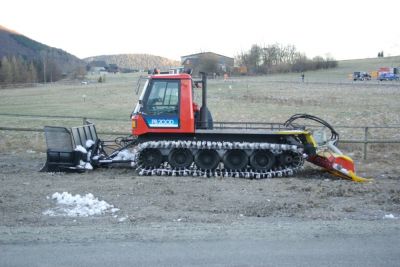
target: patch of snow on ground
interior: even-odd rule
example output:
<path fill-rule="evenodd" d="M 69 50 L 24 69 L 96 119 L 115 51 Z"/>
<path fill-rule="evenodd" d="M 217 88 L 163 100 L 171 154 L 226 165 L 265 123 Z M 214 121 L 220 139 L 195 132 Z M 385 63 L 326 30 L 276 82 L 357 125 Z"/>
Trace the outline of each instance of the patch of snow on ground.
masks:
<path fill-rule="evenodd" d="M 388 214 L 383 217 L 385 219 L 394 219 L 398 218 L 396 217 L 392 214 Z"/>
<path fill-rule="evenodd" d="M 126 221 L 127 217 L 122 217 L 118 219 L 118 222 L 122 222 Z"/>
<path fill-rule="evenodd" d="M 86 162 L 82 160 L 80 160 L 80 162 L 78 166 L 81 168 L 88 170 L 93 170 L 93 166 L 88 162 Z"/>
<path fill-rule="evenodd" d="M 93 170 L 93 166 L 88 162 L 86 164 L 85 162 L 84 168 L 88 170 Z"/>
<path fill-rule="evenodd" d="M 79 195 L 80 194 L 73 195 L 67 192 L 60 193 L 56 192 L 51 197 L 51 199 L 56 201 L 56 207 L 52 209 L 47 210 L 43 213 L 44 215 L 53 216 L 81 217 L 85 217 L 97 215 L 102 215 L 106 213 L 114 213 L 120 210 L 119 209 L 108 203 L 106 201 L 95 198 L 93 194 L 89 193 L 83 196 Z"/>

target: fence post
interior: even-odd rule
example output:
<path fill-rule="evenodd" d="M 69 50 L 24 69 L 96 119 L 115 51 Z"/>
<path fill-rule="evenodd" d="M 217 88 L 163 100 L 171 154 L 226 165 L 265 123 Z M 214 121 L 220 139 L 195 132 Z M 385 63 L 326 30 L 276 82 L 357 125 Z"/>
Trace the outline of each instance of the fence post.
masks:
<path fill-rule="evenodd" d="M 363 159 L 366 160 L 367 158 L 367 154 L 368 138 L 368 127 L 365 127 L 364 132 L 364 146 L 363 153 L 364 151 Z"/>
<path fill-rule="evenodd" d="M 83 125 L 86 125 L 87 123 L 87 118 L 85 117 L 83 117 Z"/>

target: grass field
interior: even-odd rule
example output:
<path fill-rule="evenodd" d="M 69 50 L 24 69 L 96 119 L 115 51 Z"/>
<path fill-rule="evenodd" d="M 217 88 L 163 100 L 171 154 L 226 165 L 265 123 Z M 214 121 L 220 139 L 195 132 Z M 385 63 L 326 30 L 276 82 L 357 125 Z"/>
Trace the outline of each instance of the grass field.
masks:
<path fill-rule="evenodd" d="M 392 56 L 394 57 L 376 58 L 372 58 L 352 60 L 347 60 L 339 61 L 338 67 L 333 69 L 324 70 L 310 71 L 305 73 L 305 80 L 311 82 L 320 82 L 343 83 L 349 83 L 353 82 L 348 77 L 355 71 L 364 71 L 368 72 L 377 71 L 381 67 L 400 67 L 400 56 Z M 275 80 L 300 81 L 300 75 L 295 73 L 290 73 L 288 74 L 284 74 L 271 76 L 268 80 Z M 370 84 L 379 84 L 379 82 L 375 80 L 367 82 Z"/>
<path fill-rule="evenodd" d="M 227 81 L 219 80 L 209 80 L 209 106 L 215 121 L 238 121 L 283 122 L 294 113 L 309 113 L 325 119 L 333 125 L 358 126 L 377 126 L 400 125 L 400 82 L 380 82 L 376 81 L 360 82 L 352 82 L 347 79 L 347 74 L 355 69 L 369 70 L 378 66 L 394 64 L 400 57 L 385 59 L 375 59 L 352 61 L 341 61 L 337 69 L 306 72 L 306 82 L 302 83 L 298 74 L 292 74 L 250 77 L 233 77 Z M 8 116 L 3 114 L 72 116 L 93 118 L 99 130 L 130 132 L 130 114 L 138 98 L 135 93 L 137 80 L 140 74 L 116 74 L 107 76 L 106 83 L 91 83 L 87 85 L 78 84 L 74 85 L 54 84 L 32 88 L 0 90 L 0 127 L 22 127 L 41 128 L 45 125 L 63 125 L 68 127 L 82 124 L 82 119 L 51 118 Z M 4 149 L 11 144 L 4 141 L 12 136 L 22 135 L 22 143 L 29 141 L 24 140 L 30 133 L 3 132 L 0 148 Z M 345 138 L 353 138 L 362 136 L 362 130 L 340 129 Z M 398 129 L 384 132 L 387 138 L 400 138 Z M 42 148 L 40 138 L 27 138 L 34 141 Z M 96 76 L 87 78 L 95 80 Z M 95 119 L 103 118 L 111 120 Z"/>

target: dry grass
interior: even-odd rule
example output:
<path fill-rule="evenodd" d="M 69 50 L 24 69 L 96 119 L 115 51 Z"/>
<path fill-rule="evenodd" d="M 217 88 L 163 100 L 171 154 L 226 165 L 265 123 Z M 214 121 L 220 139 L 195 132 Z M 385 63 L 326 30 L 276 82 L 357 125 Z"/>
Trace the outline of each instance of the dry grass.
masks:
<path fill-rule="evenodd" d="M 334 125 L 342 125 L 355 126 L 400 124 L 400 106 L 398 102 L 400 98 L 400 84 L 390 85 L 346 84 L 312 83 L 270 82 L 264 77 L 255 77 L 247 79 L 237 79 L 228 83 L 216 82 L 210 82 L 210 106 L 218 120 L 225 120 L 232 121 L 239 120 L 262 121 L 284 121 L 291 115 L 295 113 L 308 113 L 322 117 Z M 230 108 L 234 108 L 234 112 L 224 112 Z"/>
<path fill-rule="evenodd" d="M 226 82 L 222 80 L 209 80 L 209 106 L 215 121 L 242 121 L 283 122 L 293 114 L 298 113 L 309 113 L 325 119 L 333 125 L 361 126 L 374 125 L 400 125 L 400 83 L 354 83 L 308 82 L 304 83 L 288 81 L 275 82 L 273 77 L 282 79 L 282 75 L 273 76 L 233 78 Z M 100 131 L 116 131 L 130 133 L 130 127 L 129 116 L 137 100 L 135 92 L 138 74 L 119 74 L 107 76 L 107 82 L 102 84 L 76 85 L 57 85 L 33 88 L 0 90 L 0 114 L 56 115 L 61 116 L 75 116 L 114 119 L 112 120 L 94 120 Z M 67 127 L 81 124 L 81 119 L 40 118 L 8 116 L 1 115 L 0 127 L 22 127 L 41 128 L 45 125 L 63 125 Z M 0 150 L 7 150 L 10 146 L 17 147 L 22 143 L 28 142 L 27 147 L 37 147 L 42 150 L 42 142 L 37 140 L 34 133 L 0 132 Z M 398 129 L 387 130 L 371 129 L 369 138 L 381 138 L 400 139 L 400 134 Z M 338 128 L 343 139 L 361 139 L 364 134 L 363 129 Z M 199 96 L 200 92 L 195 89 L 196 99 L 200 103 Z M 310 80 L 312 74 L 307 74 Z"/>

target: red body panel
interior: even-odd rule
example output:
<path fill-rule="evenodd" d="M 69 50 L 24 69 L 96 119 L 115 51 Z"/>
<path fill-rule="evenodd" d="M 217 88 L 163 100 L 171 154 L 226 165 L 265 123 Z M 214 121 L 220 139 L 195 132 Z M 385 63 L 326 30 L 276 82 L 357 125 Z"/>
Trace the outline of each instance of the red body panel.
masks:
<path fill-rule="evenodd" d="M 353 161 L 349 158 L 345 156 L 339 155 L 337 155 L 333 153 L 328 153 L 324 154 L 316 155 L 309 156 L 308 161 L 316 165 L 324 168 L 328 170 L 329 171 L 335 170 L 334 165 L 337 164 L 348 171 L 353 171 L 351 172 L 355 173 L 355 167 Z"/>
<path fill-rule="evenodd" d="M 165 74 L 167 75 L 156 75 L 150 76 L 150 79 L 167 79 L 180 80 L 180 105 L 179 118 L 179 128 L 151 128 L 146 124 L 145 120 L 141 114 L 137 114 L 132 117 L 132 134 L 137 136 L 149 133 L 194 133 L 195 125 L 194 112 L 193 108 L 192 83 L 191 76 L 187 74 L 177 74 L 171 75 Z"/>

